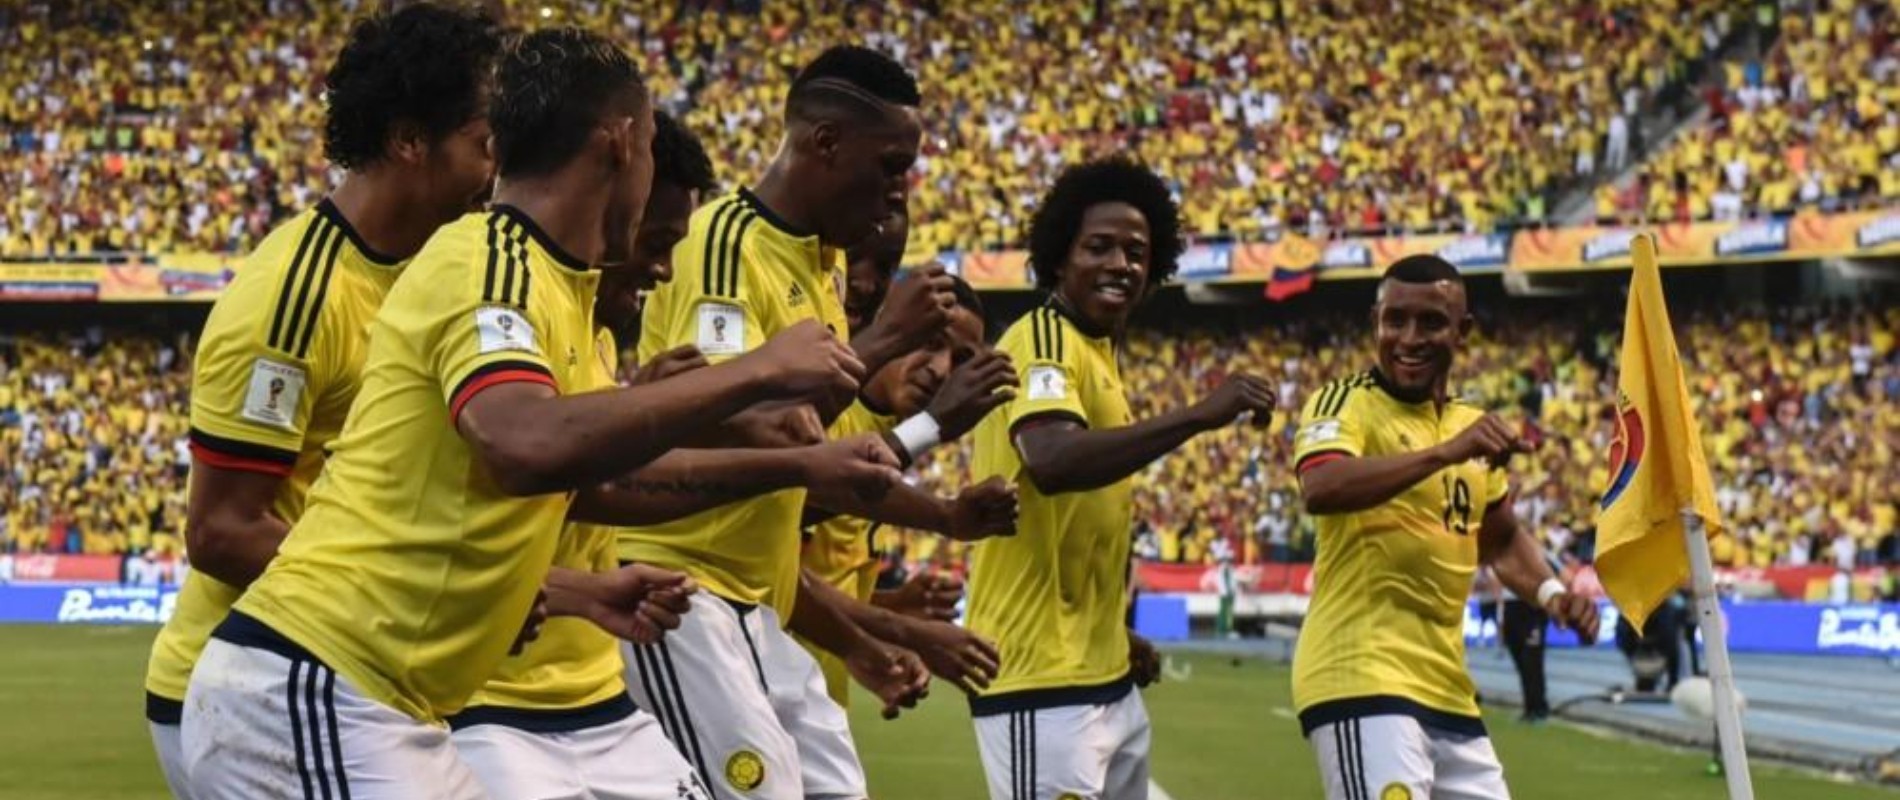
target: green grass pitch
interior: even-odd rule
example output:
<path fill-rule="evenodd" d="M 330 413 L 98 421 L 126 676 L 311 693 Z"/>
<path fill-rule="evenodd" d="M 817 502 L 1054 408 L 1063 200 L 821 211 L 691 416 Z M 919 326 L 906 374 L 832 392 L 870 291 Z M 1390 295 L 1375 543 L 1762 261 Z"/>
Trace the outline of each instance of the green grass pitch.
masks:
<path fill-rule="evenodd" d="M 0 626 L 0 798 L 11 800 L 153 800 L 166 797 L 145 729 L 141 680 L 153 628 Z M 1154 777 L 1175 800 L 1255 800 L 1320 797 L 1317 771 L 1288 709 L 1287 672 L 1281 665 L 1204 656 L 1175 656 L 1175 670 L 1188 674 L 1147 691 L 1146 701 L 1155 725 Z M 1697 800 L 1723 796 L 1721 781 L 1703 775 L 1706 754 L 1674 751 L 1555 725 L 1526 729 L 1500 713 L 1489 722 L 1516 796 L 1528 800 Z M 983 800 L 984 784 L 966 708 L 953 691 L 939 683 L 938 691 L 920 708 L 895 722 L 883 722 L 864 698 L 853 704 L 854 723 L 875 796 L 883 800 Z M 1779 800 L 1842 800 L 1897 797 L 1894 793 L 1767 767 L 1756 767 L 1757 796 Z"/>

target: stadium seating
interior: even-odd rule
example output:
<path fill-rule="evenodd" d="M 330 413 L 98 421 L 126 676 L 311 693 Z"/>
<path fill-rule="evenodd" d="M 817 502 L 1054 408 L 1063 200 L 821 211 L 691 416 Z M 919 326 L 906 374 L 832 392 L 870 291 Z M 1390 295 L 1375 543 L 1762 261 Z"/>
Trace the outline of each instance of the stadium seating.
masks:
<path fill-rule="evenodd" d="M 755 13 L 692 10 L 694 3 L 629 2 L 540 3 L 501 2 L 517 24 L 573 22 L 616 33 L 646 54 L 654 93 L 709 139 L 727 181 L 753 177 L 778 144 L 776 105 L 794 66 L 836 40 L 865 39 L 916 67 L 926 88 L 928 141 L 914 193 L 917 247 L 972 249 L 1018 242 L 1033 200 L 1060 165 L 1107 152 L 1134 151 L 1176 182 L 1193 234 L 1256 236 L 1287 226 L 1311 231 L 1490 228 L 1544 217 L 1554 191 L 1612 156 L 1614 132 L 1710 53 L 1744 7 L 1733 0 L 1516 3 L 1503 0 L 1338 0 L 1318 4 L 1180 0 L 1062 5 L 986 0 L 855 5 L 849 15 L 813 13 L 817 4 L 771 2 Z M 0 7 L 0 256 L 245 251 L 278 219 L 322 193 L 329 179 L 318 144 L 321 76 L 354 3 L 273 3 L 268 16 L 234 0 L 179 5 L 101 0 Z"/>
<path fill-rule="evenodd" d="M 1745 216 L 1787 215 L 1800 206 L 1829 210 L 1900 202 L 1900 12 L 1881 0 L 1818 0 L 1789 10 L 1781 17 L 1779 38 L 1765 56 L 1726 63 L 1720 83 L 1708 92 L 1709 120 L 1684 133 L 1644 165 L 1638 180 L 1620 190 L 1607 184 L 1598 191 L 1597 213 L 1604 221 L 1733 219 Z"/>

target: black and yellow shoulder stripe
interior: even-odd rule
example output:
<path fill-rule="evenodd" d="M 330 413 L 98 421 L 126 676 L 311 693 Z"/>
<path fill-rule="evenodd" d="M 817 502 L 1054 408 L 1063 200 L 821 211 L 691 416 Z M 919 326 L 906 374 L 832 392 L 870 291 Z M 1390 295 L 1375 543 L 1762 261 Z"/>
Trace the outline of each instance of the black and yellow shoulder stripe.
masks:
<path fill-rule="evenodd" d="M 487 253 L 482 299 L 483 303 L 514 306 L 524 311 L 528 309 L 531 278 L 526 229 L 509 214 L 497 211 L 489 215 L 486 243 Z"/>
<path fill-rule="evenodd" d="M 1063 362 L 1066 352 L 1065 322 L 1054 308 L 1044 307 L 1032 312 L 1030 318 L 1032 329 L 1034 357 L 1039 360 Z"/>
<path fill-rule="evenodd" d="M 1322 388 L 1314 408 L 1316 417 L 1321 418 L 1337 416 L 1343 410 L 1353 391 L 1373 385 L 1374 379 L 1370 372 L 1362 372 L 1352 376 L 1332 381 Z"/>
<path fill-rule="evenodd" d="M 741 270 L 740 252 L 746 231 L 757 218 L 758 213 L 738 196 L 734 195 L 720 201 L 712 212 L 704 232 L 705 242 L 702 252 L 702 293 L 709 297 L 738 298 Z"/>
<path fill-rule="evenodd" d="M 321 307 L 325 299 L 336 261 L 346 237 L 341 229 L 324 213 L 316 213 L 311 215 L 279 289 L 267 340 L 269 347 L 301 359 L 307 357 Z"/>

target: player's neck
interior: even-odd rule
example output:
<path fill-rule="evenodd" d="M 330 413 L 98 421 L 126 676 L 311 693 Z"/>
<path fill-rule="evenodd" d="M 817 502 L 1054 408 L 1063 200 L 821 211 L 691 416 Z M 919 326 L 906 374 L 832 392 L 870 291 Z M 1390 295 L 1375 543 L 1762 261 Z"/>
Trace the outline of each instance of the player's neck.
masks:
<path fill-rule="evenodd" d="M 815 215 L 802 206 L 801 198 L 809 196 L 800 192 L 798 186 L 809 185 L 795 178 L 793 167 L 786 165 L 781 158 L 770 163 L 763 175 L 750 189 L 753 196 L 777 217 L 793 228 L 803 231 L 820 231 Z"/>
<path fill-rule="evenodd" d="M 361 173 L 352 172 L 329 196 L 329 200 L 367 246 L 377 254 L 390 260 L 401 261 L 413 256 L 445 220 L 436 219 L 423 203 L 413 202 L 395 176 L 387 172 Z"/>
<path fill-rule="evenodd" d="M 590 265 L 598 265 L 602 259 L 605 247 L 603 224 L 606 203 L 603 192 L 576 191 L 572 181 L 565 181 L 557 174 L 545 177 L 518 178 L 499 183 L 494 194 L 493 204 L 510 206 L 527 215 L 557 247 L 572 258 Z"/>

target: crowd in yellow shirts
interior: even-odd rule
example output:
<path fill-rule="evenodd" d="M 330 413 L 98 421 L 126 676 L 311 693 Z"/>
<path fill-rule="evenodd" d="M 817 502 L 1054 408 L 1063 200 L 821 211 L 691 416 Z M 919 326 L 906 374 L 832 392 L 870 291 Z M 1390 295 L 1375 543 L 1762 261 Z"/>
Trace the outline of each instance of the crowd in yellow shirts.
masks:
<path fill-rule="evenodd" d="M 1828 210 L 1900 202 L 1900 9 L 1885 0 L 1816 0 L 1784 11 L 1776 44 L 1763 58 L 1726 62 L 1719 84 L 1708 93 L 1709 119 L 1687 131 L 1645 164 L 1637 181 L 1621 189 L 1607 184 L 1598 190 L 1597 211 L 1599 218 L 1669 220 L 1733 219 L 1762 215 L 1786 215 L 1802 207 Z"/>
<path fill-rule="evenodd" d="M 1835 563 L 1851 542 L 1850 558 L 1867 561 L 1897 530 L 1896 450 L 1900 448 L 1900 306 L 1874 311 L 1705 312 L 1683 318 L 1684 353 L 1721 503 L 1735 534 L 1716 543 L 1718 561 L 1751 565 Z M 94 332 L 70 336 L 0 337 L 0 549 L 21 552 L 177 552 L 183 527 L 190 341 Z M 1174 562 L 1209 562 L 1219 537 L 1243 563 L 1310 558 L 1312 543 L 1289 468 L 1292 429 L 1308 392 L 1373 365 L 1362 314 L 1327 314 L 1290 320 L 1232 320 L 1219 328 L 1137 329 L 1121 356 L 1134 415 L 1142 419 L 1205 396 L 1232 369 L 1262 374 L 1279 382 L 1281 410 L 1265 433 L 1238 426 L 1196 439 L 1137 475 L 1137 534 L 1144 558 Z M 1519 515 L 1555 548 L 1587 550 L 1597 492 L 1607 481 L 1608 407 L 1618 332 L 1613 318 L 1585 325 L 1540 306 L 1514 306 L 1483 324 L 1454 372 L 1453 387 L 1464 398 L 1515 420 L 1540 447 L 1513 465 Z M 964 547 L 929 536 L 883 530 L 880 547 L 909 562 L 961 564 Z M 968 453 L 955 445 L 934 452 L 916 473 L 922 483 L 945 492 L 964 483 Z"/>
<path fill-rule="evenodd" d="M 1684 354 L 1723 511 L 1733 533 L 1714 545 L 1721 563 L 1758 566 L 1838 562 L 1844 550 L 1853 562 L 1868 562 L 1900 532 L 1900 488 L 1892 484 L 1900 442 L 1900 307 L 1878 311 L 1697 314 L 1683 326 Z M 1203 397 L 1230 370 L 1245 370 L 1281 381 L 1281 411 L 1265 435 L 1239 426 L 1197 439 L 1136 476 L 1139 549 L 1151 561 L 1211 563 L 1217 539 L 1225 539 L 1241 563 L 1311 558 L 1311 529 L 1299 510 L 1296 479 L 1289 469 L 1292 430 L 1307 392 L 1374 363 L 1360 315 L 1247 327 L 1229 333 L 1137 331 L 1122 356 L 1135 417 L 1142 418 Z M 1453 387 L 1462 397 L 1519 423 L 1539 449 L 1512 463 L 1517 513 L 1552 549 L 1588 555 L 1598 493 L 1607 482 L 1608 445 L 1615 431 L 1606 399 L 1613 396 L 1617 319 L 1586 330 L 1547 309 L 1514 309 L 1484 325 L 1454 370 Z M 962 547 L 927 536 L 892 534 L 880 543 L 909 562 L 961 563 Z M 921 468 L 923 480 L 946 490 L 957 485 L 966 454 L 950 449 Z"/>
<path fill-rule="evenodd" d="M 143 336 L 109 335 L 96 328 L 79 335 L 0 336 L 0 495 L 0 551 L 23 552 L 177 555 L 182 549 L 188 446 L 189 347 L 183 342 Z"/>
<path fill-rule="evenodd" d="M 856 39 L 887 50 L 918 71 L 926 96 L 927 147 L 916 178 L 916 247 L 973 249 L 1019 241 L 1031 206 L 1061 165 L 1110 152 L 1134 152 L 1176 183 L 1192 234 L 1257 236 L 1283 227 L 1307 230 L 1473 228 L 1545 216 L 1552 187 L 1598 168 L 1631 118 L 1741 25 L 1742 0 L 1412 0 L 1336 0 L 1326 3 L 1196 0 L 1026 4 L 1007 0 L 857 4 L 809 0 L 748 4 L 511 0 L 497 4 L 517 26 L 576 22 L 621 38 L 646 57 L 645 72 L 658 96 L 707 139 L 726 180 L 753 179 L 779 143 L 777 106 L 795 67 L 829 44 Z M 182 4 L 106 1 L 0 5 L 0 255 L 248 250 L 277 219 L 307 206 L 330 182 L 319 145 L 322 75 L 356 3 L 218 0 Z"/>

